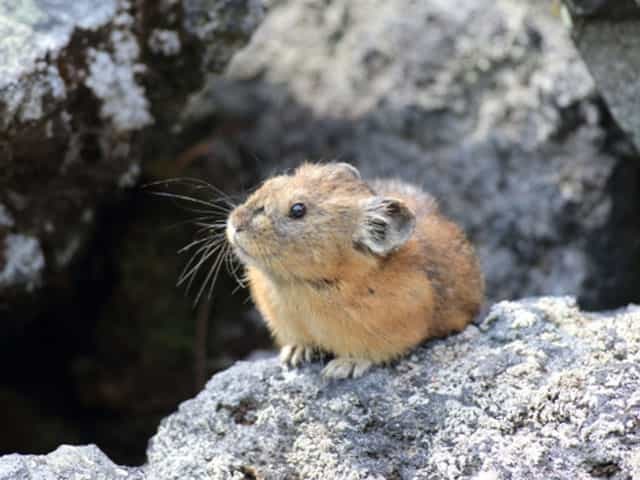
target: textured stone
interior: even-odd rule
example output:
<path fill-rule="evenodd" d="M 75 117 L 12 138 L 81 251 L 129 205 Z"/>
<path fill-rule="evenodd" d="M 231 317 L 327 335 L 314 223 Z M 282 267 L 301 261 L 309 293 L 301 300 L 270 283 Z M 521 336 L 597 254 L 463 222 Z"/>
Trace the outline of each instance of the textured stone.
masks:
<path fill-rule="evenodd" d="M 639 13 L 638 8 L 640 4 L 637 0 L 564 0 L 565 5 L 567 6 L 572 15 L 582 18 L 605 18 L 623 20 L 627 20 L 631 17 L 638 17 Z"/>
<path fill-rule="evenodd" d="M 32 290 L 38 286 L 41 280 L 45 264 L 43 254 L 39 242 L 36 238 L 26 236 L 19 234 L 9 234 L 4 239 L 4 251 L 3 256 L 5 259 L 4 266 L 0 271 L 0 288 L 15 287 L 24 285 L 28 290 Z"/>
<path fill-rule="evenodd" d="M 0 394 L 8 393 L 7 414 L 0 436 L 0 451 L 41 452 L 61 443 L 96 442 L 120 460 L 139 462 L 146 442 L 160 418 L 202 384 L 201 374 L 195 382 L 192 372 L 194 311 L 182 291 L 173 287 L 180 265 L 175 251 L 189 241 L 187 228 L 169 236 L 163 226 L 186 219 L 171 210 L 172 204 L 159 201 L 142 213 L 140 197 L 131 191 L 143 177 L 183 175 L 175 159 L 190 141 L 180 131 L 177 117 L 188 97 L 202 88 L 208 75 L 221 72 L 234 52 L 244 45 L 265 14 L 260 0 L 0 0 L 0 366 Z M 236 341 L 216 351 L 220 358 L 230 350 L 239 357 L 254 343 Z M 232 328 L 218 336 L 212 325 L 213 342 L 224 342 Z M 206 367 L 228 365 L 234 358 L 217 359 Z M 218 312 L 236 321 L 233 337 L 238 338 L 238 317 Z M 137 234 L 148 227 L 148 237 Z M 41 398 L 53 405 L 44 407 Z"/>
<path fill-rule="evenodd" d="M 66 98 L 66 91 L 63 79 L 57 67 L 44 60 L 48 55 L 51 60 L 56 60 L 63 49 L 67 47 L 76 28 L 94 31 L 106 25 L 115 15 L 117 4 L 116 0 L 85 0 L 68 5 L 67 2 L 38 0 L 30 0 L 22 2 L 5 1 L 0 6 L 0 93 L 0 127 L 9 128 L 14 122 L 37 120 L 50 109 L 46 104 L 48 97 L 61 101 Z"/>
<path fill-rule="evenodd" d="M 3 457 L 0 461 L 0 480 L 46 480 L 50 479 L 97 480 L 143 480 L 143 476 L 139 470 L 115 465 L 94 445 L 81 447 L 61 446 L 55 451 L 46 456 L 31 456 L 9 455 Z"/>
<path fill-rule="evenodd" d="M 104 204 L 115 204 L 122 196 L 122 191 L 136 184 L 148 159 L 156 161 L 158 149 L 166 155 L 176 155 L 175 145 L 184 141 L 176 131 L 176 111 L 188 96 L 202 88 L 206 74 L 220 72 L 235 51 L 245 44 L 265 13 L 260 1 L 196 0 L 173 1 L 83 0 L 68 2 L 57 0 L 0 1 L 0 206 L 0 245 L 8 241 L 4 237 L 33 239 L 39 243 L 43 262 L 38 282 L 9 282 L 4 276 L 0 286 L 0 303 L 11 310 L 13 305 L 24 306 L 23 297 L 28 296 L 30 305 L 37 306 L 35 286 L 68 285 L 69 268 L 86 251 L 96 227 L 96 211 Z M 0 254 L 0 271 L 18 263 L 20 258 L 6 258 L 17 249 L 4 249 Z M 180 56 L 183 45 L 190 52 Z"/>
<path fill-rule="evenodd" d="M 148 447 L 148 462 L 138 471 L 123 470 L 128 478 L 215 480 L 253 478 L 357 479 L 420 478 L 457 479 L 584 479 L 602 477 L 627 480 L 640 474 L 640 307 L 633 306 L 602 314 L 581 313 L 572 298 L 547 297 L 498 303 L 478 326 L 470 326 L 462 333 L 443 340 L 432 341 L 391 366 L 375 368 L 361 379 L 329 382 L 320 377 L 321 364 L 316 363 L 298 370 L 285 370 L 273 359 L 239 363 L 214 377 L 197 397 L 182 404 L 176 413 L 165 419 Z M 91 447 L 66 448 L 42 457 L 0 457 L 0 479 L 30 474 L 63 462 L 73 466 L 66 473 L 82 472 L 89 478 L 113 478 L 114 467 Z M 56 461 L 62 450 L 66 459 L 98 458 L 90 469 L 80 460 Z"/>
<path fill-rule="evenodd" d="M 631 307 L 607 315 L 582 314 L 570 298 L 542 298 L 497 304 L 478 328 L 471 326 L 460 335 L 432 342 L 390 368 L 379 368 L 361 380 L 327 384 L 319 375 L 319 364 L 299 371 L 283 371 L 275 360 L 240 364 L 214 377 L 201 394 L 180 406 L 179 412 L 165 420 L 150 445 L 148 472 L 153 478 L 232 478 L 249 471 L 257 478 L 474 478 L 481 473 L 499 478 L 589 478 L 589 472 L 613 471 L 612 479 L 640 475 L 640 399 L 637 388 L 640 383 L 640 307 Z"/>
<path fill-rule="evenodd" d="M 566 2 L 575 21 L 570 22 L 572 36 L 599 89 L 616 120 L 635 143 L 636 147 L 640 149 L 640 88 L 637 81 L 640 75 L 640 60 L 638 53 L 640 46 L 640 4 L 631 0 L 617 1 L 600 1 L 600 5 L 596 8 L 581 7 L 580 2 L 573 0 Z"/>

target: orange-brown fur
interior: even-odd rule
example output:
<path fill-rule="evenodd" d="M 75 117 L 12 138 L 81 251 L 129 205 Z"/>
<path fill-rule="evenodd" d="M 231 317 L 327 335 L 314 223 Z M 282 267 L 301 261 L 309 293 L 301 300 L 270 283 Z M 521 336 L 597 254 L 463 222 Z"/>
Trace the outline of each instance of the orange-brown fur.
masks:
<path fill-rule="evenodd" d="M 230 215 L 228 237 L 247 269 L 252 297 L 279 344 L 318 348 L 341 357 L 361 358 L 377 364 L 398 357 L 428 338 L 445 335 L 463 329 L 478 311 L 483 299 L 483 280 L 474 252 L 460 228 L 442 216 L 432 198 L 420 190 L 398 181 L 375 181 L 367 184 L 343 167 L 333 164 L 322 165 L 304 164 L 293 175 L 275 177 L 269 180 Z M 377 255 L 355 244 L 354 240 L 362 214 L 358 205 L 375 196 L 390 197 L 403 203 L 415 216 L 415 229 L 403 245 L 386 255 Z M 286 217 L 292 203 L 308 204 L 307 225 Z M 277 224 L 286 232 L 274 232 Z"/>

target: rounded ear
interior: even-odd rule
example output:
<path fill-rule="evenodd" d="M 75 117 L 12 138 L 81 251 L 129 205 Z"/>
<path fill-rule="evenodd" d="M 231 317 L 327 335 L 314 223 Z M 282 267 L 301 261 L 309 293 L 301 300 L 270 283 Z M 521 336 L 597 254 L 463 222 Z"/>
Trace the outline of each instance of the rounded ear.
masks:
<path fill-rule="evenodd" d="M 337 175 L 345 175 L 352 178 L 359 179 L 361 178 L 359 170 L 351 164 L 343 162 L 335 163 L 333 165 L 334 170 Z"/>
<path fill-rule="evenodd" d="M 412 234 L 415 228 L 415 215 L 401 200 L 384 197 L 374 197 L 363 201 L 361 205 L 362 215 L 353 239 L 355 244 L 365 247 L 373 253 L 384 256 L 395 251 L 405 244 Z"/>

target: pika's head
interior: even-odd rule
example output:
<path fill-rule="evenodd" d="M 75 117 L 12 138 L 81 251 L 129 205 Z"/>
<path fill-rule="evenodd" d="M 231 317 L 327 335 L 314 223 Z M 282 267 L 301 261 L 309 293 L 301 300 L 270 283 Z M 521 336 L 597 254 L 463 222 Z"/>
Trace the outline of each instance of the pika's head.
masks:
<path fill-rule="evenodd" d="M 232 211 L 227 221 L 226 235 L 236 254 L 244 263 L 282 277 L 314 279 L 325 278 L 340 264 L 354 255 L 386 256 L 402 247 L 410 237 L 415 227 L 415 216 L 403 202 L 397 199 L 378 196 L 361 178 L 357 168 L 345 163 L 303 164 L 293 174 L 277 176 L 268 180 L 243 203 Z"/>

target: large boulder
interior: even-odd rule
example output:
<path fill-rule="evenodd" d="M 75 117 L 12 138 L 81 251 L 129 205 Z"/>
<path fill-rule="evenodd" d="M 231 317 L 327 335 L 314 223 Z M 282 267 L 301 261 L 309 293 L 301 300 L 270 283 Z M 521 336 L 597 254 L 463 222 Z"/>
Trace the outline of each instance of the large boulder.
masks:
<path fill-rule="evenodd" d="M 81 472 L 96 478 L 209 479 L 352 479 L 387 478 L 500 479 L 517 478 L 538 479 L 637 478 L 640 474 L 640 306 L 632 306 L 600 315 L 581 312 L 572 298 L 550 297 L 498 303 L 481 323 L 447 339 L 431 341 L 394 365 L 376 368 L 361 379 L 329 382 L 321 378 L 319 363 L 292 371 L 283 369 L 275 359 L 241 363 L 213 377 L 199 396 L 182 404 L 176 413 L 165 419 L 148 447 L 148 462 L 139 470 L 122 469 L 120 473 L 92 447 L 63 448 L 45 457 L 0 457 L 0 479 L 9 480 L 45 471 L 54 474 Z M 94 458 L 92 467 L 87 467 L 87 458 Z"/>
<path fill-rule="evenodd" d="M 248 46 L 231 61 L 227 78 L 191 103 L 192 118 L 244 119 L 243 127 L 211 138 L 211 157 L 218 158 L 244 152 L 247 164 L 258 162 L 263 176 L 305 160 L 338 159 L 357 163 L 365 176 L 399 176 L 427 187 L 439 200 L 444 210 L 463 224 L 479 248 L 487 278 L 489 297 L 494 300 L 541 294 L 576 294 L 582 304 L 595 308 L 610 308 L 639 297 L 640 274 L 639 165 L 631 144 L 615 126 L 551 2 L 492 0 L 443 2 L 439 1 L 334 0 L 276 1 Z"/>
<path fill-rule="evenodd" d="M 260 0 L 190 0 L 176 1 L 78 0 L 71 3 L 57 0 L 31 0 L 24 2 L 3 2 L 0 6 L 0 234 L 0 311 L 13 313 L 11 320 L 28 318 L 23 310 L 15 315 L 16 303 L 33 308 L 33 293 L 43 286 L 65 286 L 70 265 L 85 251 L 93 233 L 100 207 L 119 198 L 117 193 L 136 184 L 144 161 L 162 150 L 169 158 L 181 135 L 175 130 L 177 115 L 187 97 L 203 87 L 207 73 L 221 72 L 235 51 L 244 45 L 265 14 Z"/>

